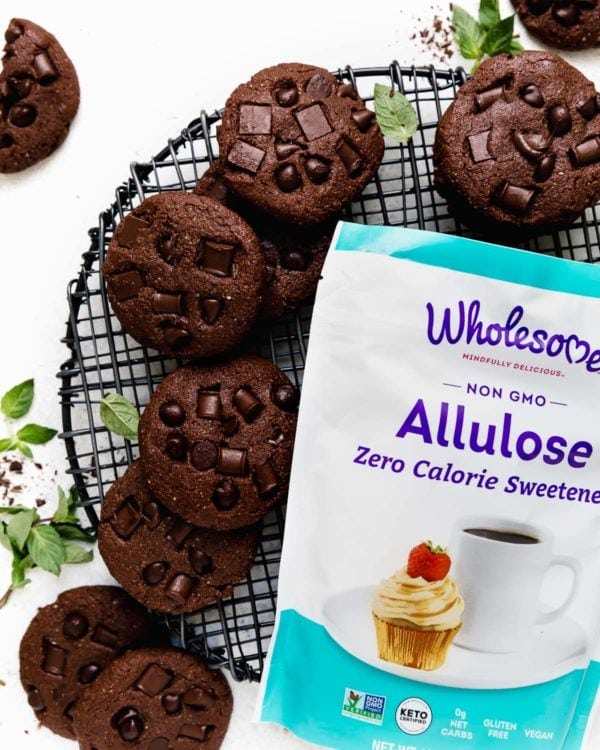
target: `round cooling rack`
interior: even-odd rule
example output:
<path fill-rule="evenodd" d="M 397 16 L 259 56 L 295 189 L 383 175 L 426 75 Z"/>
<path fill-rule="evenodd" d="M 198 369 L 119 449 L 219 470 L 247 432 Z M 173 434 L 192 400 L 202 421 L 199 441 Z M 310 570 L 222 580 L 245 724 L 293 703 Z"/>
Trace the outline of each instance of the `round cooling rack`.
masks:
<path fill-rule="evenodd" d="M 91 524 L 98 525 L 99 507 L 106 490 L 138 455 L 137 445 L 109 433 L 99 419 L 99 401 L 106 393 L 117 390 L 142 410 L 156 385 L 180 363 L 141 346 L 123 332 L 108 303 L 100 268 L 116 224 L 146 197 L 162 191 L 190 190 L 217 154 L 215 130 L 221 115 L 203 112 L 149 162 L 131 164 L 131 177 L 117 188 L 115 202 L 99 216 L 98 225 L 89 231 L 91 241 L 78 276 L 68 287 L 69 319 L 64 340 L 72 354 L 60 370 L 63 432 L 70 472 Z M 482 238 L 450 215 L 445 200 L 438 195 L 433 184 L 432 147 L 439 118 L 467 78 L 464 70 L 404 67 L 395 62 L 389 66 L 338 70 L 336 76 L 355 85 L 364 100 L 370 102 L 375 82 L 385 83 L 403 92 L 416 107 L 420 124 L 417 133 L 406 146 L 389 141 L 377 176 L 354 203 L 346 208 L 345 219 L 362 223 L 389 224 Z M 260 680 L 267 646 L 274 627 L 278 577 L 284 518 L 283 508 L 267 516 L 256 562 L 248 578 L 235 588 L 232 596 L 191 615 L 165 617 L 174 639 L 215 666 L 227 666 L 236 680 Z M 245 348 L 272 360 L 296 385 L 301 386 L 312 309 L 309 305 L 273 324 L 257 329 Z M 597 207 L 593 207 L 572 226 L 514 243 L 524 248 L 587 262 L 600 262 L 600 226 Z"/>

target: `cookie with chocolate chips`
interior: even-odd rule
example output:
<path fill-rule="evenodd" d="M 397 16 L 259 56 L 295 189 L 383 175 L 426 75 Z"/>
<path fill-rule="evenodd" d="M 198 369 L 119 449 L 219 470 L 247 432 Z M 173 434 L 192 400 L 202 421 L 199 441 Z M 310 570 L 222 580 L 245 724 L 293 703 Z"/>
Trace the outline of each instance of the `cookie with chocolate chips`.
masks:
<path fill-rule="evenodd" d="M 6 42 L 0 75 L 0 172 L 8 173 L 21 171 L 51 154 L 65 139 L 79 105 L 79 88 L 77 75 L 74 66 L 55 37 L 31 21 L 16 18 L 11 20 L 5 34 Z"/>
<path fill-rule="evenodd" d="M 531 33 L 549 45 L 564 49 L 578 50 L 600 45 L 600 0 L 512 0 L 522 22 Z"/>
<path fill-rule="evenodd" d="M 296 224 L 318 223 L 331 217 L 356 196 L 372 178 L 381 161 L 384 149 L 383 138 L 373 113 L 367 108 L 352 85 L 340 82 L 325 69 L 291 62 L 264 69 L 236 89 L 227 101 L 217 135 L 224 167 L 223 176 L 226 183 L 242 198 L 263 211 L 281 220 Z"/>
<path fill-rule="evenodd" d="M 484 62 L 470 81 L 459 90 L 455 100 L 440 120 L 434 147 L 435 180 L 438 190 L 460 209 L 506 226 L 532 229 L 568 223 L 600 199 L 600 100 L 593 84 L 560 57 L 551 53 L 529 51 L 512 58 L 503 54 Z"/>
<path fill-rule="evenodd" d="M 181 192 L 167 192 L 148 198 L 120 222 L 111 241 L 103 270 L 110 302 L 124 329 L 139 342 L 164 354 L 183 357 L 210 357 L 224 353 L 240 343 L 253 324 L 263 299 L 266 271 L 265 261 L 255 234 L 239 216 L 214 200 Z"/>
<path fill-rule="evenodd" d="M 233 706 L 231 691 L 225 677 L 218 671 L 207 667 L 190 654 L 173 649 L 144 649 L 127 653 L 112 663 L 85 694 L 76 710 L 75 727 L 81 750 L 127 750 L 133 746 L 147 750 L 165 750 L 201 747 L 205 750 L 215 750 L 220 747 L 228 726 Z"/>
<path fill-rule="evenodd" d="M 270 508 L 284 499 L 287 494 L 299 393 L 279 369 L 260 357 L 248 355 L 214 366 L 189 365 L 179 368 L 165 378 L 154 393 L 140 420 L 140 453 L 144 477 L 154 495 L 168 508 L 192 524 L 206 528 L 228 530 L 250 525 L 260 520 Z"/>
<path fill-rule="evenodd" d="M 54 603 L 40 609 L 31 622 L 20 644 L 20 676 L 30 704 L 38 720 L 54 732 L 71 739 L 75 737 L 73 726 L 73 712 L 82 694 L 114 659 L 126 649 L 148 640 L 150 624 L 147 612 L 118 587 L 108 586 L 85 586 L 62 592 Z"/>
<path fill-rule="evenodd" d="M 267 290 L 259 316 L 264 319 L 276 319 L 314 296 L 324 262 L 338 217 L 316 225 L 298 226 L 275 220 L 233 194 L 224 182 L 222 161 L 216 160 L 200 178 L 193 192 L 198 195 L 205 195 L 220 201 L 241 215 L 256 233 L 267 264 Z"/>
<path fill-rule="evenodd" d="M 144 480 L 140 463 L 136 461 L 121 478 L 114 483 L 104 499 L 98 535 L 99 551 L 112 575 L 137 601 L 154 610 L 169 613 L 194 611 L 218 599 L 229 596 L 234 584 L 242 580 L 250 571 L 256 554 L 260 533 L 260 525 L 227 532 L 217 532 L 193 526 L 168 510 L 151 495 Z"/>

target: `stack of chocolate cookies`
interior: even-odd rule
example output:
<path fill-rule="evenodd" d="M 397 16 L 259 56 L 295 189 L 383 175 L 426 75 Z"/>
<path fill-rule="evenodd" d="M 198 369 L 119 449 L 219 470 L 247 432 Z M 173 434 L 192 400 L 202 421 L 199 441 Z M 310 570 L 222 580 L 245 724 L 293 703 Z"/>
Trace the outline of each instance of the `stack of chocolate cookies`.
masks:
<path fill-rule="evenodd" d="M 384 141 L 374 116 L 350 84 L 342 83 L 324 69 L 298 64 L 283 64 L 262 71 L 234 91 L 227 101 L 218 134 L 221 156 L 201 178 L 192 193 L 171 192 L 149 197 L 116 227 L 103 268 L 109 300 L 124 329 L 143 344 L 167 355 L 211 361 L 185 365 L 166 377 L 151 398 L 140 423 L 140 459 L 111 487 L 102 508 L 98 547 L 112 573 L 127 591 L 148 607 L 166 613 L 191 612 L 231 593 L 232 586 L 248 574 L 255 556 L 264 515 L 287 496 L 298 401 L 297 390 L 275 366 L 255 356 L 233 356 L 256 322 L 275 319 L 313 296 L 337 218 L 344 205 L 355 197 L 373 176 L 383 156 Z"/>
<path fill-rule="evenodd" d="M 264 516 L 287 496 L 299 396 L 297 389 L 277 367 L 257 356 L 232 352 L 243 343 L 256 322 L 275 319 L 313 296 L 338 214 L 371 179 L 383 155 L 383 139 L 373 116 L 352 86 L 313 66 L 289 64 L 263 70 L 235 91 L 227 102 L 218 136 L 222 155 L 200 180 L 193 193 L 169 192 L 150 197 L 128 214 L 115 230 L 103 268 L 108 298 L 126 333 L 164 355 L 197 360 L 170 373 L 155 391 L 139 422 L 140 457 L 109 490 L 102 506 L 98 536 L 99 550 L 114 577 L 128 593 L 113 587 L 86 587 L 68 592 L 36 615 L 21 644 L 21 676 L 30 704 L 41 722 L 64 736 L 76 738 L 84 750 L 111 750 L 139 745 L 152 750 L 201 746 L 210 750 L 220 747 L 232 708 L 231 694 L 224 676 L 201 665 L 193 656 L 170 648 L 149 648 L 147 614 L 140 605 L 162 613 L 189 613 L 231 594 L 233 586 L 249 573 L 256 555 Z"/>
<path fill-rule="evenodd" d="M 162 381 L 142 415 L 140 427 L 140 457 L 110 489 L 103 503 L 99 531 L 99 550 L 114 577 L 136 599 L 152 609 L 167 613 L 191 612 L 231 593 L 233 585 L 244 578 L 252 568 L 261 532 L 261 520 L 267 512 L 287 496 L 298 401 L 297 390 L 277 367 L 257 356 L 248 355 L 211 365 L 192 364 L 180 367 Z"/>
<path fill-rule="evenodd" d="M 313 297 L 331 237 L 342 207 L 357 196 L 374 175 L 384 152 L 383 138 L 372 111 L 368 110 L 352 84 L 341 82 L 324 69 L 302 64 L 282 64 L 261 71 L 236 89 L 228 99 L 217 134 L 221 155 L 200 179 L 192 194 L 174 191 L 149 198 L 131 212 L 116 228 L 103 269 L 110 302 L 125 331 L 143 344 L 167 355 L 198 358 L 220 356 L 242 343 L 256 321 L 275 319 Z"/>
<path fill-rule="evenodd" d="M 54 603 L 39 609 L 20 642 L 20 677 L 31 707 L 40 723 L 61 736 L 79 741 L 79 748 L 87 750 L 113 750 L 130 748 L 133 744 L 152 750 L 168 750 L 173 747 L 195 747 L 200 745 L 207 750 L 215 750 L 222 744 L 232 709 L 232 696 L 227 681 L 222 674 L 205 666 L 191 655 L 166 646 L 157 646 L 153 624 L 147 612 L 121 589 L 111 586 L 85 586 L 63 592 Z"/>

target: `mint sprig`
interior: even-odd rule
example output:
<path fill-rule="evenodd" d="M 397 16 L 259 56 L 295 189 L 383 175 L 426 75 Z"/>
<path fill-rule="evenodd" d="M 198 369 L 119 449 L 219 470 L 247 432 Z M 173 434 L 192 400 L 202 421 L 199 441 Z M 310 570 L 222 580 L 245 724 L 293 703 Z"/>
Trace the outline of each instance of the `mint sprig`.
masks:
<path fill-rule="evenodd" d="M 374 104 L 376 119 L 383 135 L 401 143 L 405 143 L 413 137 L 417 130 L 418 124 L 417 114 L 413 106 L 407 98 L 400 92 L 382 84 L 376 83 L 374 89 Z"/>
<path fill-rule="evenodd" d="M 453 4 L 452 24 L 455 34 L 455 39 L 463 57 L 475 61 L 472 69 L 473 73 L 486 57 L 491 57 L 504 53 L 514 56 L 519 54 L 524 49 L 514 33 L 514 15 L 501 19 L 498 0 L 480 0 L 478 21 L 459 5 Z"/>
<path fill-rule="evenodd" d="M 31 423 L 26 424 L 15 432 L 14 427 L 14 422 L 27 415 L 31 408 L 34 396 L 34 380 L 30 379 L 13 387 L 0 398 L 0 412 L 3 416 L 10 436 L 0 439 L 0 452 L 17 450 L 23 455 L 29 458 L 34 457 L 30 445 L 45 444 L 54 438 L 57 433 L 54 429 Z"/>
<path fill-rule="evenodd" d="M 137 409 L 128 399 L 117 393 L 108 393 L 100 402 L 100 418 L 105 427 L 110 431 L 129 440 L 136 440 L 138 436 L 138 431 L 140 415 Z"/>
<path fill-rule="evenodd" d="M 60 574 L 63 564 L 76 564 L 90 561 L 93 557 L 93 550 L 79 543 L 92 544 L 96 538 L 88 531 L 82 527 L 76 513 L 77 494 L 74 489 L 67 494 L 59 487 L 59 500 L 57 509 L 51 518 L 42 519 L 36 509 L 18 505 L 8 506 L 0 506 L 0 517 L 7 520 L 0 520 L 0 542 L 12 555 L 12 569 L 11 584 L 4 595 L 0 597 L 0 608 L 5 605 L 14 591 L 30 583 L 30 579 L 26 577 L 26 572 L 37 566 L 56 575 Z"/>

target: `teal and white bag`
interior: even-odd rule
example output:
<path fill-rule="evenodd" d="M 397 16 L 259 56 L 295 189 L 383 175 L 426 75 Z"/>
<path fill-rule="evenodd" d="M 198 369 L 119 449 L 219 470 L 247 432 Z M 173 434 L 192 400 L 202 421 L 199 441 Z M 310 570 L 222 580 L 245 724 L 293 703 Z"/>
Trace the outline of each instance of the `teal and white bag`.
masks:
<path fill-rule="evenodd" d="M 339 223 L 325 266 L 314 310 L 295 449 L 279 587 L 278 617 L 257 713 L 260 721 L 276 722 L 316 745 L 345 750 L 441 750 L 454 749 L 567 750 L 600 747 L 600 733 L 593 744 L 590 722 L 600 674 L 600 268 L 445 235 L 397 228 Z"/>

